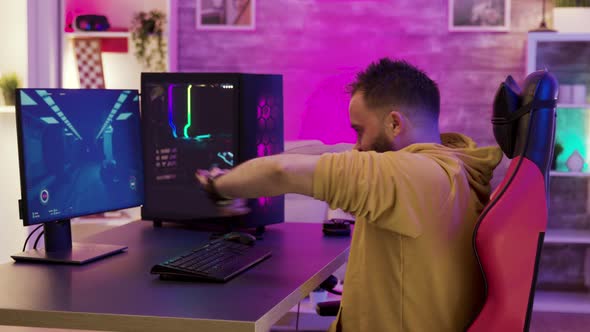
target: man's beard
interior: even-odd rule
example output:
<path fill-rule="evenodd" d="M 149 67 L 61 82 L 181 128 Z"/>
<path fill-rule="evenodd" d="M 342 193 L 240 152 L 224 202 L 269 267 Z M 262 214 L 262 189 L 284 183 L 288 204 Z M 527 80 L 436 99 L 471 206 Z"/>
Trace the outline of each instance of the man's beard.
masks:
<path fill-rule="evenodd" d="M 393 144 L 392 143 L 383 131 L 377 137 L 375 141 L 371 146 L 371 150 L 379 153 L 388 152 L 394 150 Z"/>

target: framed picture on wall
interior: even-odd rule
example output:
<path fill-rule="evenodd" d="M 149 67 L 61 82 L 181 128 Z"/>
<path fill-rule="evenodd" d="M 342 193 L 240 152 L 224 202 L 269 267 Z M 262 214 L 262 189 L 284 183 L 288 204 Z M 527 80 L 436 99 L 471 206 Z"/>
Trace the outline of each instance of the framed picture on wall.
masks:
<path fill-rule="evenodd" d="M 510 0 L 449 0 L 449 31 L 508 31 L 510 27 Z"/>
<path fill-rule="evenodd" d="M 255 30 L 255 4 L 256 0 L 196 0 L 196 25 L 198 30 Z"/>

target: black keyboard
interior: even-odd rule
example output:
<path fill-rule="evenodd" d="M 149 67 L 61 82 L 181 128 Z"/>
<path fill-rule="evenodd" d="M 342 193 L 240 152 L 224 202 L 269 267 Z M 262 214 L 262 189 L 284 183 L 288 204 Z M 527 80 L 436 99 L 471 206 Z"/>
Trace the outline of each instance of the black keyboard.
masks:
<path fill-rule="evenodd" d="M 151 274 L 159 274 L 162 279 L 175 279 L 204 280 L 220 282 L 225 282 L 258 263 L 271 256 L 271 251 L 259 248 L 255 246 L 228 241 L 221 238 L 211 241 L 196 249 L 156 265 L 151 270 Z"/>

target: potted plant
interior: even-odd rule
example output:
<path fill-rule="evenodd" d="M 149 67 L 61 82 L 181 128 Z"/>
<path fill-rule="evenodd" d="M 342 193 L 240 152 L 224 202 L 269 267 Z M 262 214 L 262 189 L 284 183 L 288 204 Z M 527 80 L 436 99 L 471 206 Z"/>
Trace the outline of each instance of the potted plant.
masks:
<path fill-rule="evenodd" d="M 552 163 L 551 166 L 551 170 L 556 170 L 557 168 L 557 160 L 558 156 L 562 153 L 564 149 L 562 145 L 561 144 L 556 142 L 554 146 L 554 150 Z"/>
<path fill-rule="evenodd" d="M 166 21 L 166 16 L 161 10 L 152 10 L 146 13 L 144 11 L 134 14 L 131 26 L 131 36 L 135 49 L 135 57 L 149 70 L 166 71 L 166 43 L 164 39 L 164 29 Z"/>
<path fill-rule="evenodd" d="M 11 73 L 0 76 L 0 88 L 2 92 L 4 99 L 6 105 L 15 105 L 16 93 L 15 89 L 20 87 L 21 85 L 20 79 L 16 73 Z"/>

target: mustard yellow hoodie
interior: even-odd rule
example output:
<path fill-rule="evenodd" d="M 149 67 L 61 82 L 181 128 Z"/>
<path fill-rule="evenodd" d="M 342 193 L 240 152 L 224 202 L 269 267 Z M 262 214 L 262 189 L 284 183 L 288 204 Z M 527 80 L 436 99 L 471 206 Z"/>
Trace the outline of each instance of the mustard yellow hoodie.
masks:
<path fill-rule="evenodd" d="M 322 155 L 314 173 L 313 182 L 313 197 L 329 203 L 331 208 L 340 208 L 356 216 L 356 222 L 346 274 L 340 314 L 330 330 L 335 331 L 339 321 L 344 332 L 401 331 L 463 331 L 474 315 L 483 298 L 483 281 L 472 247 L 472 237 L 476 220 L 488 200 L 493 171 L 503 157 L 498 147 L 478 148 L 470 138 L 460 134 L 442 134 L 442 144 L 413 144 L 399 151 L 382 153 L 353 151 L 342 153 Z"/>

